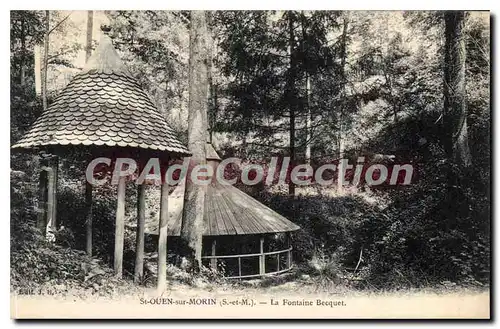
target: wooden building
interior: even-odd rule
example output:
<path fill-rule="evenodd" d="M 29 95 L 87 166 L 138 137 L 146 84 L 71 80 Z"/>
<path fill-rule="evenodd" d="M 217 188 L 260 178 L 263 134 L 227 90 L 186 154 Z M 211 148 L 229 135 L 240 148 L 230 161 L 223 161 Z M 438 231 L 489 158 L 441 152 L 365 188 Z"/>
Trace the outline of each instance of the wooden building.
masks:
<path fill-rule="evenodd" d="M 43 153 L 43 158 L 40 177 L 40 212 L 38 223 L 40 229 L 56 228 L 57 183 L 58 159 L 76 151 L 86 156 L 88 161 L 98 157 L 107 157 L 113 159 L 120 157 L 130 157 L 141 163 L 152 157 L 160 158 L 164 165 L 171 159 L 190 155 L 189 151 L 179 140 L 165 118 L 154 105 L 138 82 L 125 67 L 113 46 L 110 38 L 104 33 L 97 48 L 89 59 L 86 65 L 57 96 L 47 110 L 35 122 L 26 134 L 13 146 L 13 150 L 25 150 Z M 118 182 L 115 234 L 114 269 L 117 277 L 122 277 L 123 257 L 125 201 L 125 185 L 128 177 L 121 177 Z M 168 204 L 168 184 L 164 183 L 161 187 L 161 212 L 158 230 L 160 234 L 159 242 L 158 275 L 158 287 L 163 290 L 166 280 L 166 256 Z M 143 269 L 144 227 L 145 210 L 144 202 L 139 201 L 138 206 L 137 255 L 135 267 L 136 278 L 141 278 Z M 92 185 L 87 183 L 86 189 L 87 211 L 86 217 L 87 245 L 87 253 L 92 254 Z M 144 184 L 138 187 L 138 199 L 144 201 Z"/>
<path fill-rule="evenodd" d="M 189 151 L 178 139 L 164 117 L 154 105 L 138 82 L 122 63 L 108 36 L 104 33 L 96 49 L 81 72 L 74 77 L 66 87 L 61 90 L 47 110 L 39 117 L 23 137 L 11 148 L 15 151 L 37 152 L 41 157 L 38 227 L 44 231 L 57 229 L 57 178 L 60 158 L 77 153 L 84 156 L 88 163 L 97 157 L 106 157 L 114 160 L 120 157 L 134 158 L 139 165 L 151 158 L 159 158 L 165 171 L 168 161 L 191 155 Z M 205 206 L 204 263 L 219 270 L 225 266 L 227 276 L 241 278 L 283 273 L 291 268 L 292 248 L 290 244 L 290 233 L 300 228 L 299 227 L 235 187 L 214 183 L 208 186 Z M 135 277 L 138 282 L 143 277 L 144 257 L 144 232 L 158 235 L 158 289 L 163 290 L 166 286 L 167 236 L 172 236 L 171 245 L 175 246 L 180 233 L 184 192 L 184 184 L 179 184 L 169 197 L 168 183 L 161 184 L 160 210 L 159 221 L 146 218 L 145 188 L 144 184 L 138 186 Z M 114 269 L 117 277 L 122 277 L 125 221 L 125 187 L 128 177 L 122 176 L 118 181 L 115 227 Z M 86 251 L 92 256 L 92 200 L 95 196 L 91 184 L 87 182 L 85 191 L 86 203 Z M 211 144 L 207 144 L 207 161 L 216 169 L 220 159 Z"/>
<path fill-rule="evenodd" d="M 227 278 L 248 278 L 283 273 L 289 271 L 292 266 L 292 248 L 290 234 L 301 228 L 295 224 L 234 186 L 221 184 L 213 179 L 207 189 L 205 200 L 203 246 L 202 260 L 204 264 L 218 270 L 223 269 Z M 184 191 L 184 184 L 180 183 L 170 195 L 169 200 L 169 215 L 168 232 L 170 248 L 175 250 L 175 242 L 180 237 Z M 215 171 L 221 159 L 211 144 L 207 142 L 206 147 L 207 163 L 212 166 Z M 147 218 L 145 230 L 148 234 L 158 235 L 158 230 L 154 218 Z"/>

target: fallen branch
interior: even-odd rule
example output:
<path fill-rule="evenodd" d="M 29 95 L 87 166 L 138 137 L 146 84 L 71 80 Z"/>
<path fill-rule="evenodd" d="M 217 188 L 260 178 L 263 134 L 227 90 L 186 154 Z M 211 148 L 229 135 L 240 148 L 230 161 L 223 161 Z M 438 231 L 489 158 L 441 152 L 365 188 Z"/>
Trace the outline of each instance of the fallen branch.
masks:
<path fill-rule="evenodd" d="M 363 247 L 361 247 L 359 259 L 357 264 L 352 275 L 352 276 L 351 280 L 353 278 L 362 260 L 363 251 Z"/>

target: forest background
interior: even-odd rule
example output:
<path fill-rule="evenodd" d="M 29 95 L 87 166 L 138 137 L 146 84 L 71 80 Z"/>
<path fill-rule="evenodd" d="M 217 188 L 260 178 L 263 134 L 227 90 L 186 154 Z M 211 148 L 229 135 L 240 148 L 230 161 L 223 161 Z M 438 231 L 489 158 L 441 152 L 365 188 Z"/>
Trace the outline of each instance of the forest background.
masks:
<path fill-rule="evenodd" d="M 210 13 L 210 90 L 208 120 L 212 142 L 222 158 L 235 156 L 249 162 L 263 162 L 273 156 L 290 156 L 295 163 L 310 163 L 314 166 L 363 155 L 373 162 L 413 163 L 419 180 L 407 187 L 371 189 L 365 186 L 349 186 L 340 188 L 298 187 L 292 185 L 239 187 L 302 227 L 294 239 L 297 267 L 296 278 L 306 278 L 315 284 L 348 285 L 361 289 L 386 289 L 458 284 L 478 286 L 488 285 L 490 272 L 490 181 L 491 177 L 490 42 L 490 18 L 488 13 L 472 12 L 461 15 L 440 12 L 219 11 Z M 59 233 L 57 245 L 48 243 L 33 230 L 38 161 L 32 156 L 11 154 L 11 274 L 13 287 L 58 284 L 65 291 L 72 285 L 105 293 L 117 282 L 89 280 L 85 264 L 95 272 L 104 271 L 111 262 L 115 190 L 102 189 L 96 209 L 99 231 L 96 258 L 88 259 L 80 250 L 84 249 L 83 221 L 69 220 L 80 215 L 84 202 L 83 182 L 77 158 L 62 162 L 61 191 L 58 212 L 66 228 Z M 84 65 L 86 55 L 87 11 L 11 11 L 11 143 L 16 142 L 58 93 Z M 185 142 L 187 138 L 189 40 L 189 12 L 171 11 L 95 11 L 93 15 L 93 48 L 97 42 L 101 24 L 111 25 L 113 42 L 124 62 L 148 91 L 155 103 Z M 456 83 L 464 88 L 449 88 L 451 67 L 463 67 L 465 74 Z M 150 217 L 159 216 L 154 201 L 158 194 L 150 190 Z M 465 56 L 456 56 L 450 44 L 462 44 Z M 133 233 L 125 247 L 133 253 Z M 135 215 L 132 206 L 127 212 L 131 221 Z M 460 41 L 453 38 L 458 28 L 461 33 Z M 127 195 L 133 201 L 135 190 L 131 189 Z M 43 45 L 48 36 L 47 57 Z"/>

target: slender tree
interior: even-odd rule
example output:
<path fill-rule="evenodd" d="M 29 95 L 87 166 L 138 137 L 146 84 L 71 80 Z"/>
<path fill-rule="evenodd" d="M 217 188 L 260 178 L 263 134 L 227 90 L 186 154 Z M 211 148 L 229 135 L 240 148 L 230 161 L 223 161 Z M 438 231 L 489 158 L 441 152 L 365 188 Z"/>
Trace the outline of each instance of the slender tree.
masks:
<path fill-rule="evenodd" d="M 182 251 L 192 263 L 192 268 L 196 271 L 201 265 L 201 257 L 203 226 L 204 206 L 206 186 L 194 183 L 191 179 L 191 171 L 194 166 L 206 164 L 205 143 L 206 145 L 208 94 L 208 32 L 206 20 L 206 15 L 204 11 L 192 11 L 190 25 L 189 89 L 188 136 L 188 146 L 192 154 L 186 181 L 183 214 L 181 229 Z"/>
<path fill-rule="evenodd" d="M 88 11 L 87 26 L 86 45 L 86 60 L 87 62 L 90 56 L 91 56 L 92 50 L 92 41 L 93 21 L 93 12 L 94 11 L 90 10 Z"/>
<path fill-rule="evenodd" d="M 215 44 L 212 31 L 210 27 L 212 27 L 211 16 L 208 12 L 207 15 L 208 37 L 209 40 L 207 44 L 208 53 L 207 57 L 208 67 L 207 71 L 208 89 L 208 96 L 207 119 L 208 141 L 212 144 L 213 130 L 213 126 L 215 122 L 215 118 L 217 103 L 217 99 L 215 82 L 214 73 L 214 62 Z"/>
<path fill-rule="evenodd" d="M 21 60 L 20 81 L 20 85 L 23 86 L 25 85 L 26 75 L 26 51 L 27 53 L 26 44 L 26 32 L 25 21 L 24 16 L 21 16 L 21 31 L 20 35 L 21 41 Z"/>
<path fill-rule="evenodd" d="M 306 29 L 307 29 L 306 17 L 304 12 L 302 11 L 300 16 L 301 18 L 301 23 L 302 37 L 301 44 L 302 48 L 301 50 L 304 55 L 304 59 L 305 75 L 306 75 L 305 82 L 305 86 L 306 94 L 304 106 L 306 107 L 305 113 L 306 117 L 306 121 L 305 128 L 306 132 L 305 145 L 305 162 L 309 164 L 310 163 L 311 155 L 312 130 L 311 127 L 312 120 L 311 115 L 311 74 L 309 71 L 309 64 L 307 60 L 308 44 L 308 38 Z"/>
<path fill-rule="evenodd" d="M 444 16 L 445 24 L 445 48 L 444 71 L 444 105 L 443 122 L 446 133 L 444 143 L 444 148 L 449 158 L 466 167 L 471 165 L 472 161 L 468 142 L 467 121 L 465 65 L 466 59 L 465 36 L 464 32 L 465 12 L 461 11 L 447 11 Z"/>
<path fill-rule="evenodd" d="M 92 229 L 92 185 L 88 182 L 86 182 L 85 189 L 86 211 L 86 251 L 89 256 L 93 255 L 92 254 L 92 238 L 93 234 Z M 93 11 L 88 11 L 87 25 L 86 44 L 86 62 L 88 61 L 91 55 L 92 51 L 92 41 L 93 19 Z"/>
<path fill-rule="evenodd" d="M 337 133 L 338 139 L 338 158 L 343 160 L 344 156 L 345 147 L 344 134 L 344 119 L 345 121 L 344 112 L 344 102 L 346 95 L 345 91 L 347 82 L 346 73 L 347 47 L 347 36 L 349 24 L 349 15 L 348 13 L 343 17 L 342 28 L 342 32 L 340 40 L 340 81 L 341 85 L 340 90 L 340 106 L 337 110 L 337 115 L 338 129 Z M 344 182 L 343 178 L 337 180 L 337 187 L 338 191 L 343 191 L 343 182 Z M 341 161 L 339 164 L 338 172 L 341 173 L 343 172 L 343 164 Z"/>
<path fill-rule="evenodd" d="M 296 70 L 295 49 L 294 18 L 294 13 L 288 11 L 288 26 L 289 48 L 289 65 L 286 96 L 289 109 L 289 147 L 290 165 L 292 169 L 295 164 L 296 151 L 295 146 L 296 115 L 297 96 L 295 84 L 297 74 Z M 290 178 L 288 194 L 294 197 L 295 193 L 295 185 Z"/>
<path fill-rule="evenodd" d="M 50 28 L 50 13 L 47 9 L 45 12 L 45 23 L 44 46 L 43 58 L 42 77 L 42 94 L 43 110 L 46 111 L 48 107 L 47 100 L 47 85 L 48 63 L 49 42 Z"/>

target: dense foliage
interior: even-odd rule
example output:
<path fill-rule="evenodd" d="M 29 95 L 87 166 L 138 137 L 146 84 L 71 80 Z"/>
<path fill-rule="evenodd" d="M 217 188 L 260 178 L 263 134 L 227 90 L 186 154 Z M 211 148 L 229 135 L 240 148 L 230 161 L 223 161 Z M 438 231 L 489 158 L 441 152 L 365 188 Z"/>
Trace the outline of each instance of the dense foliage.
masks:
<path fill-rule="evenodd" d="M 209 113 L 210 133 L 221 156 L 235 156 L 247 161 L 262 161 L 276 155 L 293 157 L 296 163 L 310 162 L 315 166 L 331 162 L 344 155 L 350 158 L 375 154 L 394 155 L 399 163 L 414 164 L 416 179 L 411 185 L 376 189 L 349 186 L 344 190 L 318 187 L 298 188 L 293 195 L 285 192 L 287 186 L 257 186 L 244 190 L 302 227 L 294 236 L 295 259 L 301 271 L 314 275 L 320 272 L 334 277 L 356 277 L 367 287 L 425 286 L 447 281 L 475 284 L 488 283 L 490 270 L 490 170 L 490 51 L 489 16 L 479 13 L 469 13 L 464 17 L 466 121 L 472 166 L 466 168 L 448 155 L 443 144 L 450 132 L 443 118 L 446 38 L 444 13 L 435 12 L 264 12 L 210 12 L 210 22 L 213 39 L 211 58 Z M 55 245 L 45 242 L 33 228 L 37 159 L 31 155 L 13 154 L 11 159 L 12 177 L 11 232 L 13 281 L 17 284 L 30 280 L 85 278 L 81 265 L 94 262 L 76 250 L 84 248 L 83 181 L 76 156 L 63 161 L 58 209 L 62 230 Z M 105 17 L 113 28 L 113 40 L 125 62 L 151 94 L 153 99 L 181 136 L 186 139 L 187 117 L 187 69 L 189 57 L 189 14 L 182 12 L 106 12 Z M 43 42 L 44 12 L 24 11 L 11 13 L 11 142 L 16 141 L 42 112 L 42 102 L 34 87 L 34 46 Z M 115 190 L 102 188 L 94 206 L 96 257 L 109 264 L 112 260 Z M 70 19 L 54 31 L 50 50 L 58 61 L 50 63 L 50 75 L 56 77 L 72 67 L 81 46 L 69 37 L 77 24 Z M 126 244 L 126 262 L 133 262 L 134 234 L 128 234 Z M 135 189 L 126 191 L 132 207 L 127 212 L 133 218 Z M 52 15 L 51 27 L 64 19 L 65 13 Z M 49 103 L 57 89 L 49 89 Z M 26 268 L 27 263 L 40 265 Z"/>

